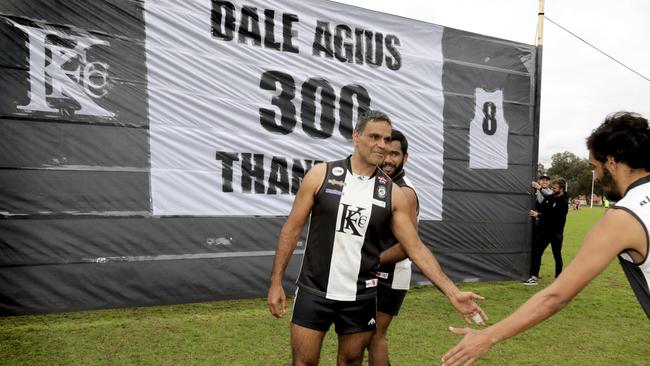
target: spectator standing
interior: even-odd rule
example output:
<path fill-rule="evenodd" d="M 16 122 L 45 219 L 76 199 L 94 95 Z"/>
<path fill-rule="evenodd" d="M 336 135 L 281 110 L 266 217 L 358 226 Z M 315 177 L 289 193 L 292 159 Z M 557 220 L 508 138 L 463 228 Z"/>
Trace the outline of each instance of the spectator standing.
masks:
<path fill-rule="evenodd" d="M 553 194 L 546 197 L 537 210 L 532 210 L 529 212 L 530 216 L 538 219 L 537 236 L 534 238 L 531 256 L 531 261 L 530 278 L 523 283 L 526 285 L 537 285 L 542 256 L 549 243 L 551 244 L 555 263 L 555 277 L 558 277 L 562 270 L 563 266 L 563 262 L 561 253 L 564 227 L 566 222 L 566 216 L 568 212 L 568 198 L 565 191 L 566 187 L 566 181 L 561 178 L 552 180 L 550 184 Z"/>

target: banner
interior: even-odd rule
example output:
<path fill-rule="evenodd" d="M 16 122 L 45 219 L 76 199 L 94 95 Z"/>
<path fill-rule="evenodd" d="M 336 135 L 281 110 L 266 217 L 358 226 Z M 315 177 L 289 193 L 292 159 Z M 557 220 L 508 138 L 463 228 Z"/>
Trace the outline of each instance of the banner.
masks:
<path fill-rule="evenodd" d="M 478 281 L 528 278 L 530 245 L 531 182 L 536 169 L 538 129 L 536 122 L 537 54 L 536 47 L 322 0 L 292 1 L 131 0 L 65 1 L 65 7 L 47 0 L 0 2 L 0 147 L 0 316 L 21 314 L 163 304 L 266 296 L 277 238 L 305 173 L 318 162 L 340 159 L 353 152 L 352 132 L 361 112 L 370 108 L 385 111 L 410 142 L 406 174 L 417 190 L 420 203 L 419 235 L 454 281 Z M 305 238 L 302 233 L 282 284 L 291 294 L 300 267 Z M 416 270 L 412 283 L 426 282 Z"/>
<path fill-rule="evenodd" d="M 383 110 L 393 119 L 394 125 L 408 136 L 413 150 L 409 174 L 415 185 L 428 191 L 421 199 L 421 218 L 440 220 L 442 211 L 442 53 L 441 49 L 442 27 L 424 23 L 399 21 L 394 17 L 360 9 L 353 12 L 341 12 L 338 4 L 319 1 L 159 1 L 146 3 L 148 84 L 151 145 L 151 179 L 153 210 L 154 215 L 287 215 L 304 172 L 316 162 L 340 159 L 352 152 L 352 132 L 360 112 L 369 108 Z"/>

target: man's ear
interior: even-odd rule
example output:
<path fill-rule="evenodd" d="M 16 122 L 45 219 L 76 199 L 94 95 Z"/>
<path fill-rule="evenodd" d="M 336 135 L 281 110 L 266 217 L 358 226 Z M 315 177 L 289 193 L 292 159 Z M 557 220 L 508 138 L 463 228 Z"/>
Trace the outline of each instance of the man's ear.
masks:
<path fill-rule="evenodd" d="M 610 155 L 609 156 L 608 154 L 607 159 L 605 162 L 605 166 L 608 170 L 610 173 L 614 173 L 616 169 L 617 165 L 617 163 L 614 158 Z"/>
<path fill-rule="evenodd" d="M 405 165 L 407 161 L 409 156 L 408 153 L 406 153 L 404 154 L 404 158 L 402 164 L 403 165 Z"/>
<path fill-rule="evenodd" d="M 358 130 L 355 129 L 353 132 L 352 138 L 355 146 L 358 142 L 359 137 L 359 133 Z"/>

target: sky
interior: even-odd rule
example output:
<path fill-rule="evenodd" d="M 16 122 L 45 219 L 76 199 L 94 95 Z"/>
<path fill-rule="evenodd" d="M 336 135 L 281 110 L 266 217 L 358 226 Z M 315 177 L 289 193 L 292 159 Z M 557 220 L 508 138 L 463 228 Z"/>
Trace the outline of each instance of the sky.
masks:
<path fill-rule="evenodd" d="M 632 72 L 545 19 L 543 37 L 542 86 L 540 128 L 539 162 L 549 169 L 552 154 L 569 151 L 582 158 L 588 158 L 585 139 L 604 119 L 607 114 L 623 110 L 636 112 L 650 119 L 650 81 Z M 552 20 L 650 80 L 650 0 L 546 0 L 544 4 L 545 15 Z M 529 44 L 535 44 L 539 4 L 539 0 L 335 0 L 338 2 L 472 32 Z"/>

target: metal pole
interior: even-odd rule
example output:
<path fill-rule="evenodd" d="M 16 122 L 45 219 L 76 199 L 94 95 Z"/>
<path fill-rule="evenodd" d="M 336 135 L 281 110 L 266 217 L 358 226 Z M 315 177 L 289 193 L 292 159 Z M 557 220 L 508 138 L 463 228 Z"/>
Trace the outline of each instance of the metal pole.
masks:
<path fill-rule="evenodd" d="M 538 22 L 536 38 L 536 46 L 542 46 L 543 42 L 543 38 L 544 18 L 544 0 L 539 0 L 538 17 Z"/>
<path fill-rule="evenodd" d="M 565 182 L 565 192 L 567 195 L 568 197 L 569 195 L 569 183 L 567 179 Z"/>
<path fill-rule="evenodd" d="M 531 75 L 531 85 L 533 89 L 534 96 L 533 127 L 533 149 L 531 169 L 531 174 L 534 180 L 537 175 L 537 171 L 539 155 L 539 131 L 540 127 L 541 101 L 541 87 L 543 40 L 543 36 L 544 0 L 539 0 L 538 23 L 537 27 L 535 57 L 535 66 L 534 75 Z M 532 248 L 533 236 L 533 221 L 531 220 L 527 230 L 530 235 L 527 235 L 529 242 L 526 243 L 528 248 Z M 531 207 L 535 207 L 536 200 L 534 193 L 531 197 Z"/>
<path fill-rule="evenodd" d="M 591 197 L 590 208 L 593 208 L 593 200 L 594 196 L 593 192 L 594 188 L 594 180 L 595 170 L 592 170 L 592 174 L 591 191 Z"/>

